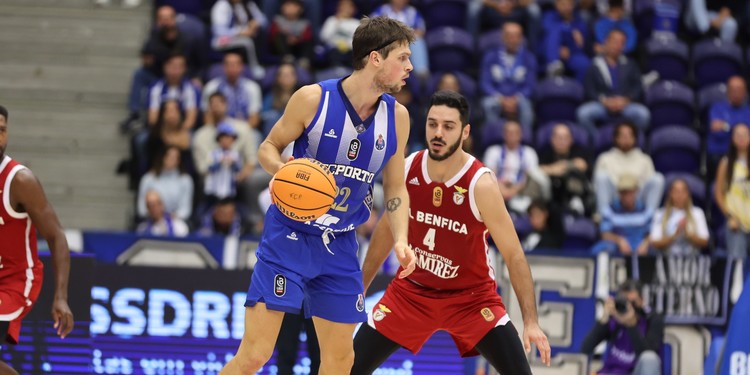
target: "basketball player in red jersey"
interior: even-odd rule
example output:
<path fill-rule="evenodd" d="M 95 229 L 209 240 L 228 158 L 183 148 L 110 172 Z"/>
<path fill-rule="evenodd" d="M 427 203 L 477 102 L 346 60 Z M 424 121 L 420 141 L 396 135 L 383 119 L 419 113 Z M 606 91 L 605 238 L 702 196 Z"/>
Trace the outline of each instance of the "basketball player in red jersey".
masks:
<path fill-rule="evenodd" d="M 482 355 L 502 375 L 532 374 L 525 356 L 533 342 L 539 350 L 543 364 L 550 364 L 550 348 L 547 338 L 538 325 L 533 281 L 528 264 L 501 195 L 495 176 L 481 162 L 462 150 L 461 146 L 470 134 L 470 126 L 467 122 L 469 109 L 466 99 L 455 91 L 439 91 L 432 96 L 427 118 L 426 133 L 429 147 L 406 158 L 406 183 L 410 198 L 409 243 L 417 258 L 417 268 L 407 278 L 395 278 L 356 335 L 354 342 L 355 360 L 351 375 L 370 374 L 401 346 L 416 354 L 434 331 L 444 330 L 451 334 L 462 356 Z M 508 316 L 497 292 L 493 266 L 489 260 L 488 231 L 509 267 L 511 281 L 519 299 L 524 321 L 523 344 Z M 393 245 L 387 217 L 383 217 L 375 229 L 363 267 L 364 287 L 368 288 Z"/>
<path fill-rule="evenodd" d="M 67 302 L 67 292 L 70 263 L 69 249 L 63 230 L 53 209 L 47 200 L 39 182 L 31 172 L 5 154 L 8 136 L 8 110 L 0 105 L 0 346 L 5 342 L 13 344 L 18 343 L 22 319 L 32 308 L 42 287 L 43 267 L 38 257 L 36 230 L 47 240 L 51 251 L 56 277 L 56 286 L 52 310 L 52 316 L 57 333 L 62 338 L 69 334 L 73 327 L 73 316 Z M 17 372 L 4 363 L 0 361 L 0 375 L 17 375 Z"/>

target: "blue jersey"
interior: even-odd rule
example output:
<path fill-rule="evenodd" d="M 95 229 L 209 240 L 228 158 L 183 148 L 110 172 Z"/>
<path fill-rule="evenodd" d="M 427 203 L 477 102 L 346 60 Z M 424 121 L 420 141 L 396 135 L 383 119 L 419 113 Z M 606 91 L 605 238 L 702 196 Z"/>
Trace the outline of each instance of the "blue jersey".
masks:
<path fill-rule="evenodd" d="M 342 79 L 334 79 L 318 83 L 322 88 L 321 100 L 314 118 L 304 132 L 295 142 L 293 153 L 294 158 L 312 158 L 328 165 L 335 178 L 338 189 L 338 194 L 332 207 L 328 212 L 314 222 L 299 222 L 288 218 L 282 214 L 272 205 L 268 212 L 274 215 L 287 226 L 308 233 L 317 234 L 327 230 L 334 232 L 343 232 L 352 230 L 369 218 L 373 199 L 372 188 L 374 180 L 397 149 L 397 140 L 395 118 L 395 98 L 386 94 L 382 95 L 373 114 L 369 118 L 362 120 L 353 108 L 341 86 Z"/>

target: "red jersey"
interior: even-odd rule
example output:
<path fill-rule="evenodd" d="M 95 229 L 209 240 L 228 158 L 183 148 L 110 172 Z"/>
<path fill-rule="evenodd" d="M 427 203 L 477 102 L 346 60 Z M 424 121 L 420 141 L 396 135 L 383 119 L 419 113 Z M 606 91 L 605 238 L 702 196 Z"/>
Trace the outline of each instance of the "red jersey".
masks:
<path fill-rule="evenodd" d="M 456 290 L 473 288 L 495 282 L 495 272 L 489 257 L 488 230 L 481 219 L 474 197 L 474 189 L 477 181 L 485 173 L 491 171 L 472 156 L 456 175 L 444 183 L 432 182 L 427 172 L 427 151 L 423 150 L 410 155 L 406 160 L 406 184 L 410 199 L 408 240 L 417 258 L 415 271 L 407 278 L 424 287 L 440 290 Z"/>
<path fill-rule="evenodd" d="M 33 284 L 40 284 L 42 280 L 42 264 L 38 258 L 37 249 L 36 229 L 27 213 L 16 212 L 10 203 L 10 193 L 11 183 L 16 173 L 26 168 L 6 155 L 0 162 L 0 197 L 2 201 L 0 205 L 0 289 L 6 290 L 10 289 L 21 293 L 26 300 L 27 307 L 31 305 L 30 296 Z"/>

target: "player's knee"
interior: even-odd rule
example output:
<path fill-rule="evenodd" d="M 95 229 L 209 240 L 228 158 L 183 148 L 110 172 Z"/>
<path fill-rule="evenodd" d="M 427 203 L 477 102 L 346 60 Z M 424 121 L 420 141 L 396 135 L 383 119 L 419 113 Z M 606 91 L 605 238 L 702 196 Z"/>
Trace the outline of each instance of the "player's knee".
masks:
<path fill-rule="evenodd" d="M 333 353 L 321 354 L 321 366 L 327 366 L 334 367 L 338 369 L 346 370 L 348 374 L 348 372 L 352 367 L 354 363 L 355 354 L 353 349 L 348 350 L 343 350 Z"/>
<path fill-rule="evenodd" d="M 242 357 L 235 357 L 238 366 L 242 374 L 254 374 L 270 360 L 271 354 L 269 353 L 256 352 L 250 353 Z"/>

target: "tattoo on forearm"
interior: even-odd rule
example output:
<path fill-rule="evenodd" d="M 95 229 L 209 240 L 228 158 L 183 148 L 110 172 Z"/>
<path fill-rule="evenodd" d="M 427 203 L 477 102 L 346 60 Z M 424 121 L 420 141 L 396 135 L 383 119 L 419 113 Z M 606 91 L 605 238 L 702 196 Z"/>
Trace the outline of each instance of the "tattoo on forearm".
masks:
<path fill-rule="evenodd" d="M 387 208 L 388 212 L 394 212 L 401 204 L 401 200 L 398 196 L 387 201 Z"/>

